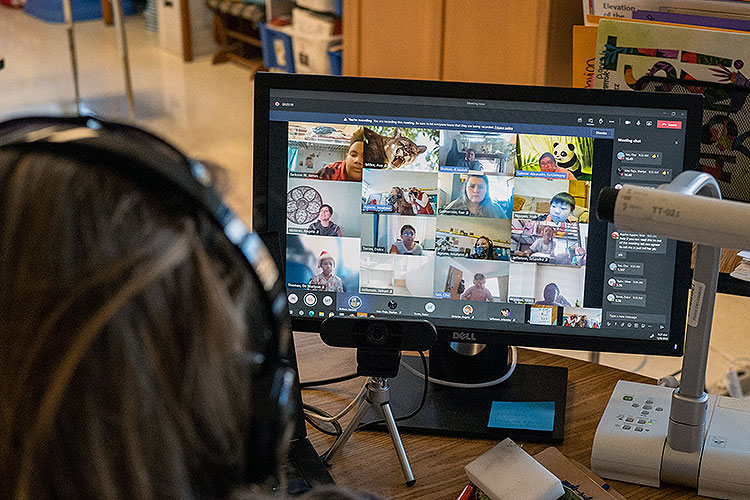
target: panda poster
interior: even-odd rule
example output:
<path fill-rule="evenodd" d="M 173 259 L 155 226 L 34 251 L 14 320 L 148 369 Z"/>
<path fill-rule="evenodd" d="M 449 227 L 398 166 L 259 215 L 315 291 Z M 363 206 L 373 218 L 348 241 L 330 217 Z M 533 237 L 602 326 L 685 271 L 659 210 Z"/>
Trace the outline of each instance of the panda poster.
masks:
<path fill-rule="evenodd" d="M 544 177 L 556 179 L 581 180 L 586 181 L 591 179 L 593 156 L 593 138 L 543 135 L 520 134 L 517 139 L 516 162 L 516 177 Z"/>

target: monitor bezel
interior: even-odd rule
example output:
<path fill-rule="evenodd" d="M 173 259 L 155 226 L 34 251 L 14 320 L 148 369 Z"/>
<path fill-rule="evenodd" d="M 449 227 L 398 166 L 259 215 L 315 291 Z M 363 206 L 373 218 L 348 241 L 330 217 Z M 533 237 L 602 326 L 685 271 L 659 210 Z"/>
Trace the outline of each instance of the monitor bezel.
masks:
<path fill-rule="evenodd" d="M 300 90 L 416 96 L 579 104 L 584 105 L 613 105 L 629 107 L 681 109 L 687 112 L 683 170 L 698 170 L 703 104 L 703 95 L 654 93 L 495 84 L 331 76 L 273 73 L 259 72 L 254 81 L 253 166 L 253 228 L 260 233 L 277 233 L 282 256 L 285 255 L 285 223 L 275 227 L 268 220 L 285 221 L 285 214 L 270 216 L 268 200 L 273 194 L 270 189 L 282 181 L 286 184 L 286 171 L 282 178 L 269 169 L 269 135 L 270 89 Z M 435 325 L 438 331 L 438 341 L 486 343 L 501 343 L 510 345 L 624 353 L 681 356 L 683 351 L 688 292 L 691 282 L 691 243 L 677 242 L 670 335 L 668 341 L 595 337 L 556 332 L 549 334 L 503 330 L 489 330 Z M 292 317 L 292 326 L 295 331 L 318 332 L 322 319 Z M 592 206 L 596 200 L 596 195 L 592 193 Z M 472 333 L 468 337 L 456 333 Z"/>

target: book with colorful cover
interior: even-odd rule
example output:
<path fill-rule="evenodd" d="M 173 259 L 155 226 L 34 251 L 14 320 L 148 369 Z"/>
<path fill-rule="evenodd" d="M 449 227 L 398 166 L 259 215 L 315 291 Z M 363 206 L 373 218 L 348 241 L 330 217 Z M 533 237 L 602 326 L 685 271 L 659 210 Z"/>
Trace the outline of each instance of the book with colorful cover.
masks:
<path fill-rule="evenodd" d="M 750 64 L 750 33 L 743 33 L 701 29 L 697 28 L 602 19 L 599 25 L 597 40 L 597 64 L 593 81 L 593 88 L 616 89 L 634 89 L 636 81 L 643 76 L 663 76 L 668 78 L 697 80 L 742 85 L 750 85 L 747 77 L 748 69 L 744 68 L 746 60 Z"/>
<path fill-rule="evenodd" d="M 724 198 L 750 202 L 750 80 L 747 76 L 750 72 L 750 33 L 746 33 L 607 19 L 601 19 L 597 39 L 597 61 L 593 82 L 593 88 L 634 90 L 639 79 L 643 77 L 667 78 L 666 82 L 652 83 L 638 88 L 642 90 L 701 93 L 706 96 L 700 156 L 700 168 L 716 177 Z"/>

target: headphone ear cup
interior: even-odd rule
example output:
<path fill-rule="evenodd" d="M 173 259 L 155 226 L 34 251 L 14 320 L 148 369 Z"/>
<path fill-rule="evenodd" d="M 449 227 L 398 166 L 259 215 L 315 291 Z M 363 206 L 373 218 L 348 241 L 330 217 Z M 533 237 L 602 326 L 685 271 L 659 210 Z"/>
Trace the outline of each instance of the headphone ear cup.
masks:
<path fill-rule="evenodd" d="M 245 480 L 252 483 L 257 483 L 278 474 L 280 466 L 286 458 L 294 422 L 293 417 L 297 409 L 293 393 L 296 373 L 291 368 L 281 367 L 253 379 L 250 402 L 251 406 L 245 453 L 246 457 L 246 469 Z"/>

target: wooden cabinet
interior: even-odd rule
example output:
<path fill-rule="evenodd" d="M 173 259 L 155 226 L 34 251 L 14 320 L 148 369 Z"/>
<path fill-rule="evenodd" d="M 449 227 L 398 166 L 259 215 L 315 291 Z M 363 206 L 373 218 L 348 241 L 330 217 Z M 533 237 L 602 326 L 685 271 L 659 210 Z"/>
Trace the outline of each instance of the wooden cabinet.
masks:
<path fill-rule="evenodd" d="M 477 82 L 569 86 L 571 81 L 572 26 L 582 22 L 582 5 L 580 0 L 517 0 L 491 1 L 469 0 L 412 0 L 408 2 L 392 0 L 346 0 L 343 15 L 344 38 L 343 71 L 346 75 L 468 81 Z"/>

